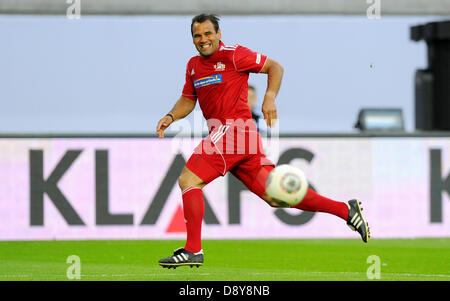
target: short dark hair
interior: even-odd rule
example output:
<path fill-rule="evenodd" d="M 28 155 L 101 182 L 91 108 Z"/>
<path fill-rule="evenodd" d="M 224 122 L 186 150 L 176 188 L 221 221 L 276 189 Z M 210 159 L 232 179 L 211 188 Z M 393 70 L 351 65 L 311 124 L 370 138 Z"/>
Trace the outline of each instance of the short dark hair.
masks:
<path fill-rule="evenodd" d="M 200 23 L 202 23 L 208 20 L 210 20 L 214 26 L 216 33 L 218 32 L 219 28 L 219 21 L 220 19 L 218 15 L 212 14 L 207 14 L 203 13 L 194 17 L 193 17 L 191 25 L 191 35 L 193 35 L 193 26 L 195 22 Z"/>

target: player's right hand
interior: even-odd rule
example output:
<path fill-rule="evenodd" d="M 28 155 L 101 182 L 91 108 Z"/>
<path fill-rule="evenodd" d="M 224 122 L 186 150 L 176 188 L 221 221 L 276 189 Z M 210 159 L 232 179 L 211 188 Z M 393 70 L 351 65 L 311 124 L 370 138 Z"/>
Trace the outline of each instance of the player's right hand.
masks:
<path fill-rule="evenodd" d="M 161 119 L 160 119 L 157 125 L 156 131 L 159 138 L 164 138 L 164 132 L 170 125 L 173 122 L 172 117 L 168 116 L 165 116 Z"/>

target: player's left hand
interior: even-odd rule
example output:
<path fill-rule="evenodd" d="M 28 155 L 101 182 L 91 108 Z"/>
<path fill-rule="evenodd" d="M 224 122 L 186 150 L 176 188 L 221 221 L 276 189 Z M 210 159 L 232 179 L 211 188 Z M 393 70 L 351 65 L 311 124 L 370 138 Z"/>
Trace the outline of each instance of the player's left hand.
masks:
<path fill-rule="evenodd" d="M 272 127 L 276 125 L 277 119 L 277 113 L 275 101 L 275 97 L 266 94 L 262 105 L 262 112 L 265 120 L 268 127 Z"/>

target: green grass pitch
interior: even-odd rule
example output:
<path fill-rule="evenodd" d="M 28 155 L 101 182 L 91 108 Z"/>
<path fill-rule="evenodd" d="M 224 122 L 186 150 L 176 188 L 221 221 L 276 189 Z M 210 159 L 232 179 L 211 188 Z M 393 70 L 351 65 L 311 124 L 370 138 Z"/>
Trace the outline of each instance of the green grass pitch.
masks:
<path fill-rule="evenodd" d="M 436 239 L 373 239 L 367 245 L 356 239 L 312 239 L 284 240 L 206 240 L 202 243 L 205 254 L 205 264 L 200 268 L 180 267 L 176 269 L 164 269 L 157 264 L 158 259 L 171 255 L 174 249 L 185 244 L 181 241 L 112 240 L 108 241 L 48 241 L 0 242 L 0 281 L 19 280 L 60 281 L 68 280 L 67 271 L 71 264 L 66 260 L 71 254 L 80 257 L 81 280 L 87 281 L 94 280 L 108 281 L 113 280 L 176 281 L 281 281 L 320 281 L 324 280 L 341 281 L 361 281 L 368 280 L 367 271 L 376 262 L 367 260 L 369 256 L 374 255 L 380 259 L 379 263 L 380 280 L 423 281 L 450 281 L 450 238 Z"/>

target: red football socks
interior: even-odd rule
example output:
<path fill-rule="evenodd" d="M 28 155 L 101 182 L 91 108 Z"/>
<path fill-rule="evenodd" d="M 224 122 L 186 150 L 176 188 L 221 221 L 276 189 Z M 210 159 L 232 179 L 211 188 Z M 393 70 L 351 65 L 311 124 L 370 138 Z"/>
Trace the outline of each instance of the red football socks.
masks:
<path fill-rule="evenodd" d="M 185 246 L 186 250 L 192 253 L 197 253 L 202 249 L 201 244 L 201 230 L 205 207 L 203 194 L 201 189 L 196 187 L 191 187 L 182 192 L 184 218 L 186 219 L 187 238 Z M 330 213 L 337 216 L 345 220 L 347 219 L 349 210 L 346 203 L 332 200 L 320 195 L 311 189 L 308 189 L 307 193 L 302 202 L 294 207 L 305 211 L 322 212 Z"/>
<path fill-rule="evenodd" d="M 205 207 L 203 194 L 201 189 L 196 187 L 192 187 L 187 189 L 182 192 L 183 206 L 184 217 L 186 222 L 187 236 L 186 244 L 184 249 L 192 253 L 198 253 L 201 249 L 201 230 Z"/>
<path fill-rule="evenodd" d="M 348 214 L 349 212 L 347 204 L 343 202 L 338 202 L 327 198 L 320 195 L 313 190 L 312 189 L 308 189 L 307 193 L 302 202 L 295 206 L 294 207 L 305 211 L 324 212 L 332 214 L 342 218 L 342 219 L 347 220 Z"/>

